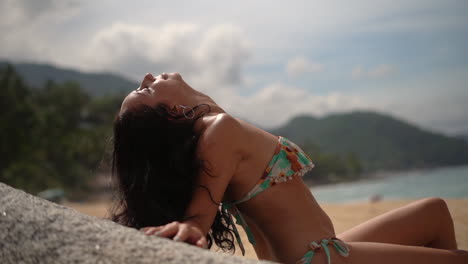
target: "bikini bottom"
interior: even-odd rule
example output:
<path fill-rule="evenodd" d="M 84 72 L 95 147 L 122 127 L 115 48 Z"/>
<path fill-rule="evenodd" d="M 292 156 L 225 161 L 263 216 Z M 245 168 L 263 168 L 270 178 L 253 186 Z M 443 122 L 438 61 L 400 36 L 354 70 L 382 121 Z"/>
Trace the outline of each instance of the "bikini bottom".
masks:
<path fill-rule="evenodd" d="M 332 245 L 335 250 L 343 257 L 349 257 L 349 248 L 345 242 L 335 237 L 328 239 L 324 239 L 318 242 L 313 241 L 309 245 L 310 249 L 300 260 L 295 263 L 298 264 L 311 264 L 314 256 L 316 252 L 322 249 L 325 253 L 327 257 L 327 264 L 331 264 L 331 259 L 329 247 L 327 246 Z"/>

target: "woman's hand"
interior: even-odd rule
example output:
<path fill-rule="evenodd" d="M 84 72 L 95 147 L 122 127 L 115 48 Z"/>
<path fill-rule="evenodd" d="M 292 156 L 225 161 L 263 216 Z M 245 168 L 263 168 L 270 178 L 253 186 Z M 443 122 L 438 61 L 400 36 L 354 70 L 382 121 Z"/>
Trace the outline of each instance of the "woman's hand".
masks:
<path fill-rule="evenodd" d="M 179 223 L 181 222 L 174 221 L 174 222 L 167 224 L 163 226 L 153 227 L 147 227 L 140 229 L 147 235 L 155 235 L 161 237 L 171 238 L 175 241 L 180 241 L 184 242 L 203 248 L 207 248 L 208 246 L 206 238 L 200 228 L 194 224 L 189 222 Z"/>

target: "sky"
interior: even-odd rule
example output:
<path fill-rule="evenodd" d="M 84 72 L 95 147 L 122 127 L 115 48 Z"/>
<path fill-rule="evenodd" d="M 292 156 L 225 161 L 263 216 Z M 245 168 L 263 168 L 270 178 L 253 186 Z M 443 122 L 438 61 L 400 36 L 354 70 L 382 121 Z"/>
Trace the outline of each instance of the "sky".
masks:
<path fill-rule="evenodd" d="M 396 0 L 316 1 L 312 0 L 296 1 L 253 1 L 243 0 L 231 1 L 209 0 L 192 1 L 52 0 L 0 0 L 0 58 L 16 62 L 31 62 L 46 63 L 87 72 L 114 72 L 137 81 L 141 80 L 145 73 L 179 72 L 192 87 L 209 95 L 228 112 L 266 128 L 272 128 L 282 125 L 294 116 L 305 114 L 321 117 L 328 114 L 362 110 L 378 111 L 412 123 L 424 129 L 451 135 L 468 133 L 468 1 Z"/>

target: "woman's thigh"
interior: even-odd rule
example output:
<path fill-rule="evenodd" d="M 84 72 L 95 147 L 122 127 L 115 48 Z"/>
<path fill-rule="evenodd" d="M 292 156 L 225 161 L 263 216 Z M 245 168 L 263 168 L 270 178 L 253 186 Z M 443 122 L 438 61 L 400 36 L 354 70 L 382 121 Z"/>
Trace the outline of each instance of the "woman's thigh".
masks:
<path fill-rule="evenodd" d="M 452 219 L 445 203 L 442 199 L 436 198 L 430 198 L 417 201 L 400 208 L 390 211 L 374 218 L 338 235 L 339 238 L 347 242 L 373 242 L 415 246 L 429 246 L 432 241 L 440 240 L 443 244 L 433 246 L 448 249 L 456 249 L 456 245 Z"/>
<path fill-rule="evenodd" d="M 352 242 L 347 244 L 350 248 L 350 253 L 349 257 L 338 260 L 339 263 L 358 264 L 373 264 L 377 263 L 382 264 L 415 264 L 419 263 L 426 264 L 444 264 L 448 263 L 455 264 L 468 264 L 468 252 L 459 250 L 447 250 L 413 246 L 406 246 L 393 244 L 366 242 Z"/>

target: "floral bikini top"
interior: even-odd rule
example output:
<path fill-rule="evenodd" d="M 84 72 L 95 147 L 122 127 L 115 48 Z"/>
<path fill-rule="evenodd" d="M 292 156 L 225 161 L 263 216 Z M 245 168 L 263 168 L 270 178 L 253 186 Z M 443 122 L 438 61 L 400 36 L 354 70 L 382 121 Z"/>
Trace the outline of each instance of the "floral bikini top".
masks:
<path fill-rule="evenodd" d="M 273 156 L 262 176 L 254 187 L 240 200 L 227 202 L 225 200 L 221 205 L 223 210 L 226 210 L 230 217 L 230 221 L 229 225 L 232 225 L 236 238 L 243 255 L 245 255 L 245 250 L 236 227 L 232 218 L 233 214 L 236 219 L 236 223 L 243 227 L 248 237 L 249 242 L 254 246 L 256 242 L 252 233 L 241 214 L 236 205 L 244 202 L 256 196 L 270 187 L 283 182 L 290 180 L 295 176 L 302 176 L 314 167 L 312 161 L 297 145 L 286 138 L 282 137 L 278 137 L 278 142 Z"/>

